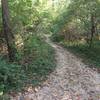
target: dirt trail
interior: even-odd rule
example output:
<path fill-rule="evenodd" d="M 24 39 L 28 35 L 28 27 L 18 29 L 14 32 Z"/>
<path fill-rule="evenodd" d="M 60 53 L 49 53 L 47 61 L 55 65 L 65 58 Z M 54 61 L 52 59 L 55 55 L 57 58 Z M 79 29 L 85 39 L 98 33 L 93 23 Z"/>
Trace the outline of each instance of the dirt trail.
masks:
<path fill-rule="evenodd" d="M 83 63 L 82 63 L 80 59 L 76 57 L 72 54 L 63 48 L 55 44 L 50 42 L 47 40 L 48 43 L 55 49 L 56 53 L 57 66 L 55 71 L 49 76 L 47 81 L 45 83 L 44 81 L 43 87 L 39 88 L 41 89 L 36 89 L 34 93 L 31 88 L 26 94 L 18 96 L 17 99 L 12 98 L 11 100 L 100 100 L 100 74 L 87 67 L 88 66 Z"/>

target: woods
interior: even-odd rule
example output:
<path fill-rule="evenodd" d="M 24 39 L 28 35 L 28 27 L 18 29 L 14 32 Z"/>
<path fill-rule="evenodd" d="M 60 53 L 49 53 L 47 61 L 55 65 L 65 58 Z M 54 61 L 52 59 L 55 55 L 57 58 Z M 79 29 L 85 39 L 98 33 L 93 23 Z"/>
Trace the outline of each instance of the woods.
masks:
<path fill-rule="evenodd" d="M 8 1 L 6 0 L 1 0 L 2 8 L 2 13 L 3 27 L 3 33 L 1 34 L 4 34 L 4 37 L 6 41 L 8 52 L 9 59 L 10 61 L 14 61 L 15 57 L 15 48 L 14 37 L 11 30 L 10 21 L 9 10 L 8 5 Z"/>
<path fill-rule="evenodd" d="M 62 26 L 63 24 L 65 28 L 62 29 L 62 32 L 66 32 L 66 29 L 67 31 L 69 27 L 75 27 L 75 25 L 77 25 L 76 29 L 69 30 L 72 31 L 72 32 L 76 30 L 79 31 L 75 34 L 79 34 L 77 33 L 81 32 L 79 33 L 85 36 L 87 36 L 87 40 L 90 40 L 90 46 L 91 44 L 92 39 L 93 35 L 94 37 L 99 33 L 97 33 L 99 29 L 99 15 L 100 17 L 99 13 L 97 13 L 99 10 L 100 9 L 99 6 L 100 5 L 98 0 L 94 1 L 86 1 L 82 0 L 84 1 L 77 0 L 79 1 L 72 0 L 72 4 L 71 2 L 67 10 L 67 14 L 66 11 L 66 10 L 63 12 L 61 16 L 59 16 L 59 19 L 60 20 L 56 20 L 55 24 L 56 22 L 60 22 L 62 19 L 62 22 L 60 26 L 58 23 L 56 27 L 59 27 L 60 31 L 63 26 Z M 63 19 L 60 18 L 61 17 L 63 17 Z M 66 34 L 67 36 L 67 33 Z"/>
<path fill-rule="evenodd" d="M 33 86 L 37 86 L 38 85 L 45 80 L 50 73 L 51 72 L 55 69 L 55 65 L 54 52 L 53 48 L 44 41 L 44 38 L 43 33 L 47 33 L 50 20 L 46 20 L 50 17 L 51 19 L 49 12 L 45 11 L 45 4 L 39 1 L 25 0 L 27 1 L 21 0 L 13 0 L 15 1 L 9 0 L 1 0 L 0 9 L 0 19 L 1 17 L 0 24 L 0 31 L 1 29 L 0 36 L 0 98 L 1 100 L 4 99 L 4 100 L 8 97 L 3 96 L 3 94 L 8 93 L 12 91 L 19 91 L 23 89 L 28 84 L 33 84 Z"/>
<path fill-rule="evenodd" d="M 54 71 L 57 65 L 56 63 L 54 47 L 50 46 L 51 43 L 46 42 L 48 35 L 52 42 L 59 44 L 59 45 L 64 47 L 64 48 L 78 57 L 82 58 L 84 62 L 89 64 L 95 68 L 100 71 L 100 0 L 1 0 L 0 7 L 0 96 L 3 96 L 3 94 L 9 93 L 15 90 L 16 91 L 20 91 L 24 89 L 27 85 L 28 84 L 32 84 L 32 86 L 37 86 L 41 84 L 45 81 L 50 74 Z"/>
<path fill-rule="evenodd" d="M 53 41 L 58 42 L 62 45 L 66 47 L 72 51 L 76 54 L 82 55 L 82 57 L 86 57 L 84 58 L 90 61 L 86 61 L 94 64 L 98 67 L 100 66 L 98 62 L 99 56 L 100 51 L 99 53 L 100 46 L 99 48 L 100 36 L 100 12 L 99 14 L 100 6 L 100 1 L 98 0 L 93 1 L 87 0 L 88 1 L 82 0 L 71 0 L 69 5 L 67 9 L 67 11 L 65 8 L 53 23 L 53 27 L 51 29 L 52 32 L 54 33 L 51 38 L 52 38 Z"/>

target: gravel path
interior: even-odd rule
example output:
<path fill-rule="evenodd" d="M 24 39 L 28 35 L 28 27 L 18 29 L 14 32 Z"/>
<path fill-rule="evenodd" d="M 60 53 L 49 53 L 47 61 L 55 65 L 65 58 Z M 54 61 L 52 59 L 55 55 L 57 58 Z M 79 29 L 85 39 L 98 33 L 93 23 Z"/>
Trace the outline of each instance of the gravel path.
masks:
<path fill-rule="evenodd" d="M 72 54 L 63 48 L 55 44 L 49 42 L 50 45 L 55 48 L 56 54 L 57 66 L 55 71 L 49 76 L 47 81 L 42 84 L 44 85 L 40 88 L 35 88 L 35 90 L 34 90 L 30 87 L 26 93 L 22 95 L 23 94 L 18 94 L 21 95 L 15 98 L 11 98 L 11 100 L 100 100 L 100 74 L 87 67 L 88 66 L 83 63 L 82 63 L 80 59 L 76 57 Z"/>

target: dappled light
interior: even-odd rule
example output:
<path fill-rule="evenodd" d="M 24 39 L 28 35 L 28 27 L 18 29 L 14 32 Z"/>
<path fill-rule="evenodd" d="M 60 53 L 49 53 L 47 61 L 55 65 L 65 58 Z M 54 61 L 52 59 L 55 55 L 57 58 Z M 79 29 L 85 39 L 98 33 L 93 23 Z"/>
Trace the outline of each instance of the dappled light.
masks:
<path fill-rule="evenodd" d="M 0 100 L 99 100 L 100 98 L 100 0 L 0 0 Z"/>

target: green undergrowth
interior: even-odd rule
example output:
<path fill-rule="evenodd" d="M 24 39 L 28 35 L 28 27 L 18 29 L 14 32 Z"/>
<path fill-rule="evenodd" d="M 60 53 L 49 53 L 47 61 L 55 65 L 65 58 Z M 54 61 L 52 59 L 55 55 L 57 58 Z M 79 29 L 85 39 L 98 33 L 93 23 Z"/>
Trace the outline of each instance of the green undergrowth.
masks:
<path fill-rule="evenodd" d="M 26 42 L 25 52 L 26 56 L 31 54 L 34 56 L 30 56 L 29 60 L 31 61 L 28 62 L 28 66 L 25 67 L 26 69 L 27 74 L 31 77 L 32 77 L 32 83 L 35 85 L 39 83 L 47 77 L 49 73 L 53 71 L 56 65 L 55 64 L 54 50 L 53 49 L 50 45 L 44 42 L 45 41 L 40 38 L 35 36 L 34 38 L 34 36 L 32 37 L 27 41 Z M 33 57 L 33 59 L 30 58 Z"/>
<path fill-rule="evenodd" d="M 47 76 L 54 70 L 56 65 L 55 64 L 54 50 L 53 49 L 50 45 L 44 42 L 40 37 L 36 36 L 32 35 L 34 36 L 28 37 L 30 38 L 26 40 L 24 44 L 24 50 L 22 51 L 22 55 L 18 58 L 21 58 L 16 60 L 21 63 L 9 63 L 4 60 L 5 59 L 0 59 L 0 95 L 1 95 L 6 92 L 13 91 L 19 91 L 25 87 L 27 85 L 32 84 L 33 86 L 40 85 L 45 79 L 46 81 Z M 20 52 L 19 54 L 21 54 Z"/>
<path fill-rule="evenodd" d="M 91 48 L 88 48 L 90 47 L 86 44 L 76 44 L 74 43 L 70 44 L 72 43 L 68 43 L 66 44 L 62 43 L 63 46 L 76 55 L 83 58 L 83 62 L 84 61 L 91 65 L 90 67 L 95 67 L 99 69 L 100 69 L 100 41 L 95 41 Z"/>

